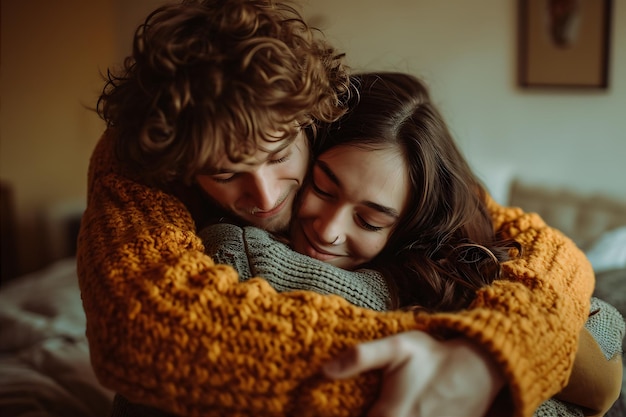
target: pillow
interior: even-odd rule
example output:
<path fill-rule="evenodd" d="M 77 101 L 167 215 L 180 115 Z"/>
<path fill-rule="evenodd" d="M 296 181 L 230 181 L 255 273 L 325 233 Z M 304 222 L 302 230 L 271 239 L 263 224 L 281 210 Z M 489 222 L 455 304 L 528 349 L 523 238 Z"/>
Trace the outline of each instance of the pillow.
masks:
<path fill-rule="evenodd" d="M 626 225 L 618 228 L 605 232 L 597 239 L 594 242 L 587 251 L 586 254 L 593 267 L 596 274 L 611 270 L 617 269 L 626 268 Z"/>

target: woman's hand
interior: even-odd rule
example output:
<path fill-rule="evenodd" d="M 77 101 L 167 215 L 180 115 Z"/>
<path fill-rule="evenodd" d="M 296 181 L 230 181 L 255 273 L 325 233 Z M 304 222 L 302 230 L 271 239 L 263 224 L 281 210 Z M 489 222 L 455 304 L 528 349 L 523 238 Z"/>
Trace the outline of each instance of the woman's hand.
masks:
<path fill-rule="evenodd" d="M 417 417 L 432 416 L 477 417 L 485 415 L 504 383 L 504 379 L 493 360 L 479 347 L 470 341 L 463 339 L 440 341 L 421 331 L 410 331 L 374 341 L 359 344 L 323 368 L 326 376 L 335 379 L 349 378 L 361 373 L 376 369 L 382 369 L 384 373 L 383 385 L 380 396 L 368 413 L 368 417 Z"/>

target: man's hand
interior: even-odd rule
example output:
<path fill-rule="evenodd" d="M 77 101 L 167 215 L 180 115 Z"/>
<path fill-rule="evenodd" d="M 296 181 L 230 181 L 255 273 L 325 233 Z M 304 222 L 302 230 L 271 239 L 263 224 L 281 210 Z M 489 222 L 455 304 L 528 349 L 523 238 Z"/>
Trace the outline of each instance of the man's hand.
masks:
<path fill-rule="evenodd" d="M 324 367 L 325 376 L 335 379 L 349 378 L 361 373 L 376 369 L 382 369 L 384 373 L 383 385 L 380 397 L 368 413 L 368 417 L 429 417 L 436 416 L 459 417 L 483 417 L 504 384 L 504 379 L 493 360 L 475 344 L 465 339 L 456 339 L 448 341 L 438 341 L 424 332 L 410 331 L 382 339 L 364 343 L 358 345 Z"/>

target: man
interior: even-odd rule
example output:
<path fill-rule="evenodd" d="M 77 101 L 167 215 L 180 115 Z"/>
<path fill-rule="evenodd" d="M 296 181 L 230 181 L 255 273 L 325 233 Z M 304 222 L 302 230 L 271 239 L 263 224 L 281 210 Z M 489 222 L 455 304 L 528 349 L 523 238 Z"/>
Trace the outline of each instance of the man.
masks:
<path fill-rule="evenodd" d="M 94 152 L 90 165 L 88 201 L 79 236 L 78 267 L 93 367 L 102 383 L 132 401 L 180 415 L 357 415 L 409 415 L 419 409 L 445 415 L 452 407 L 463 415 L 483 415 L 502 386 L 507 387 L 493 407 L 505 406 L 509 415 L 530 416 L 537 405 L 565 386 L 575 353 L 578 334 L 587 315 L 594 278 L 589 264 L 572 242 L 545 225 L 538 217 L 491 204 L 495 227 L 525 245 L 526 255 L 505 268 L 506 278 L 481 293 L 471 309 L 454 314 L 416 315 L 409 312 L 379 313 L 354 306 L 339 298 L 304 292 L 278 294 L 261 278 L 239 283 L 233 268 L 215 264 L 205 253 L 196 232 L 209 217 L 232 216 L 275 232 L 289 224 L 292 203 L 305 175 L 317 124 L 333 121 L 342 114 L 348 78 L 339 53 L 316 37 L 292 8 L 268 0 L 206 0 L 168 6 L 150 15 L 135 37 L 133 53 L 119 74 L 111 74 L 97 108 L 109 126 Z M 380 374 L 360 372 L 382 368 L 383 388 L 378 392 Z M 334 381 L 320 375 L 323 365 L 329 377 L 360 376 Z M 452 341 L 439 341 L 422 331 L 442 339 L 460 336 Z M 337 362 L 328 362 L 352 346 Z"/>

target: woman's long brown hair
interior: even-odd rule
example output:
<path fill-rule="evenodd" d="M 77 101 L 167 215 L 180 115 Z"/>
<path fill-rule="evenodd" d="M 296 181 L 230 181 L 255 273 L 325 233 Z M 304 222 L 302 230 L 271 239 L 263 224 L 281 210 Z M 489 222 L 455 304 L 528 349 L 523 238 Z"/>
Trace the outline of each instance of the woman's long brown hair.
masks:
<path fill-rule="evenodd" d="M 367 149 L 375 149 L 391 145 L 400 147 L 409 171 L 411 190 L 408 206 L 391 235 L 385 250 L 369 265 L 385 274 L 394 290 L 394 307 L 419 307 L 431 310 L 452 310 L 467 307 L 475 297 L 476 291 L 500 277 L 500 263 L 509 260 L 513 247 L 518 254 L 521 248 L 517 242 L 499 239 L 496 235 L 486 203 L 486 191 L 474 174 L 456 145 L 443 118 L 432 101 L 425 85 L 412 75 L 397 73 L 373 73 L 353 76 L 352 81 L 356 92 L 351 99 L 349 112 L 339 121 L 331 125 L 317 152 L 339 145 L 349 145 Z"/>

